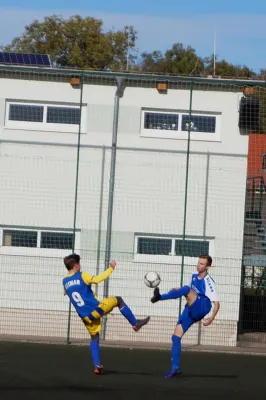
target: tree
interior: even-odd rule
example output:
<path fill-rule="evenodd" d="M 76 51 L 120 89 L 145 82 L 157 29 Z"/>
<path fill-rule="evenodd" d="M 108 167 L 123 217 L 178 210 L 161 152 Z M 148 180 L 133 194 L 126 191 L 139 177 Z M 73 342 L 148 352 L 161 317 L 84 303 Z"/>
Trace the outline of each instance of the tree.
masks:
<path fill-rule="evenodd" d="M 141 59 L 139 67 L 142 72 L 149 73 L 166 73 L 165 68 L 165 61 L 162 52 L 158 50 L 156 50 L 151 53 L 147 53 L 147 52 L 141 54 Z"/>
<path fill-rule="evenodd" d="M 259 79 L 266 80 L 266 69 L 262 69 L 264 68 L 260 69 L 260 70 L 257 76 Z"/>
<path fill-rule="evenodd" d="M 163 52 L 159 50 L 142 53 L 137 63 L 137 52 L 136 47 L 137 33 L 132 26 L 126 26 L 121 30 L 103 32 L 103 20 L 90 17 L 83 18 L 78 15 L 65 19 L 57 15 L 53 15 L 44 18 L 43 22 L 36 20 L 26 27 L 24 33 L 19 37 L 14 38 L 10 44 L 1 48 L 6 51 L 38 53 L 49 54 L 51 59 L 55 66 L 98 70 L 129 71 L 135 71 L 148 73 L 182 75 L 189 76 L 205 76 L 214 74 L 213 55 L 203 59 L 197 55 L 195 49 L 189 46 L 185 47 L 182 43 L 174 43 L 171 48 Z M 255 72 L 246 66 L 232 64 L 223 59 L 218 61 L 216 57 L 215 74 L 227 78 L 249 78 L 256 77 Z M 261 70 L 258 76 L 265 76 L 265 70 Z"/>
<path fill-rule="evenodd" d="M 248 78 L 255 77 L 256 73 L 252 70 L 247 67 L 248 66 L 235 65 L 230 63 L 223 59 L 219 61 L 217 61 L 217 57 L 216 56 L 215 63 L 215 75 L 221 76 L 225 78 L 227 77 L 230 78 Z M 208 57 L 207 57 L 203 60 L 205 68 L 205 74 L 209 75 L 213 75 L 214 73 L 214 56 L 212 55 Z"/>
<path fill-rule="evenodd" d="M 11 43 L 3 48 L 4 51 L 27 52 L 49 54 L 53 63 L 58 66 L 61 66 L 96 69 L 126 69 L 128 62 L 134 63 L 134 58 L 135 42 L 137 38 L 136 32 L 132 26 L 126 26 L 123 30 L 103 32 L 103 24 L 102 20 L 89 17 L 73 16 L 66 20 L 59 16 L 55 15 L 44 18 L 43 22 L 36 20 L 26 27 L 22 36 L 14 38 Z"/>
<path fill-rule="evenodd" d="M 195 49 L 189 46 L 185 49 L 182 43 L 175 43 L 170 50 L 165 51 L 165 58 L 166 68 L 170 73 L 184 75 L 199 75 L 203 70 L 203 64 L 202 60 L 196 53 Z"/>
<path fill-rule="evenodd" d="M 137 39 L 137 33 L 132 26 L 125 26 L 122 31 L 113 32 L 109 32 L 106 34 L 107 42 L 111 49 L 112 56 L 112 60 L 110 64 L 110 68 L 114 70 L 130 70 L 136 61 L 136 57 L 135 53 L 136 53 L 135 43 Z"/>
<path fill-rule="evenodd" d="M 183 44 L 177 43 L 172 46 L 172 48 L 165 51 L 164 55 L 158 50 L 154 51 L 151 53 L 143 53 L 141 65 L 144 72 L 159 73 L 171 74 L 180 75 L 198 75 L 204 70 L 204 66 L 201 58 L 197 56 L 195 50 L 191 47 L 184 48 Z"/>

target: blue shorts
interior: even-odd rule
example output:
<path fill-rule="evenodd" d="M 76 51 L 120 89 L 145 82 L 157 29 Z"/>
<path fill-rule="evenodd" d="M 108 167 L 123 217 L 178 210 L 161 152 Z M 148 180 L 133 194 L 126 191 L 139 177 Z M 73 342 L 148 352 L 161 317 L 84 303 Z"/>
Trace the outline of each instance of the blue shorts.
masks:
<path fill-rule="evenodd" d="M 205 296 L 198 296 L 194 303 L 190 306 L 186 305 L 184 309 L 177 322 L 177 325 L 181 324 L 184 334 L 190 327 L 190 326 L 199 321 L 203 319 L 210 311 L 212 307 L 211 302 L 209 298 Z"/>

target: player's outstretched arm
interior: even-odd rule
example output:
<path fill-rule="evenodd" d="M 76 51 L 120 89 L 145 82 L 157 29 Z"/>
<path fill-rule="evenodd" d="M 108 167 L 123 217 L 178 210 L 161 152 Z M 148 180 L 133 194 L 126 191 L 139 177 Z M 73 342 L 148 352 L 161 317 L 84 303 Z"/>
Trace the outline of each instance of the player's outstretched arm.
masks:
<path fill-rule="evenodd" d="M 203 321 L 203 325 L 206 326 L 210 325 L 212 323 L 218 312 L 220 307 L 220 305 L 219 301 L 217 301 L 213 302 L 214 305 L 212 315 L 208 318 L 204 320 Z"/>
<path fill-rule="evenodd" d="M 116 266 L 116 261 L 110 261 L 109 266 L 104 272 L 100 274 L 95 276 L 91 276 L 91 275 L 85 272 L 82 273 L 82 278 L 86 284 L 90 285 L 91 284 L 98 284 L 100 283 L 109 277 L 115 268 Z"/>

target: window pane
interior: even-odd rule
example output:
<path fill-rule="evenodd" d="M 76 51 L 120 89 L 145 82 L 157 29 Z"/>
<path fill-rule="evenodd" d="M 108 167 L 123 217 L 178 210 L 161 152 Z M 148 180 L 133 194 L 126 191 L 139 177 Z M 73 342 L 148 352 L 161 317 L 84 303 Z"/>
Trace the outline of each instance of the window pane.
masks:
<path fill-rule="evenodd" d="M 178 130 L 178 114 L 162 113 L 157 113 L 145 112 L 144 115 L 144 129 L 148 129 L 171 130 Z"/>
<path fill-rule="evenodd" d="M 41 232 L 41 242 L 40 247 L 43 248 L 67 249 L 72 249 L 74 244 L 74 235 L 71 233 L 50 232 Z"/>
<path fill-rule="evenodd" d="M 69 124 L 79 124 L 80 120 L 80 109 L 78 108 L 64 107 L 47 107 L 47 123 Z"/>
<path fill-rule="evenodd" d="M 138 246 L 137 250 L 138 254 L 150 254 L 165 255 L 169 255 L 171 252 L 172 239 L 147 238 L 138 238 Z"/>
<path fill-rule="evenodd" d="M 191 132 L 196 131 L 200 132 L 215 133 L 216 125 L 216 117 L 212 116 L 200 116 L 190 115 L 192 116 L 186 115 L 182 115 L 182 131 L 188 131 L 189 127 L 189 120 L 190 122 L 190 128 Z"/>
<path fill-rule="evenodd" d="M 16 104 L 10 104 L 9 109 L 9 120 L 17 121 L 38 122 L 43 122 L 43 107 L 41 106 L 26 105 Z"/>
<path fill-rule="evenodd" d="M 175 240 L 175 251 L 176 255 L 182 255 L 190 257 L 197 257 L 201 255 L 206 254 L 206 256 L 209 252 L 209 242 L 205 241 L 193 240 L 184 240 L 186 241 L 180 240 Z"/>
<path fill-rule="evenodd" d="M 3 246 L 25 247 L 37 247 L 37 232 L 33 231 L 10 230 L 9 230 L 3 230 Z"/>

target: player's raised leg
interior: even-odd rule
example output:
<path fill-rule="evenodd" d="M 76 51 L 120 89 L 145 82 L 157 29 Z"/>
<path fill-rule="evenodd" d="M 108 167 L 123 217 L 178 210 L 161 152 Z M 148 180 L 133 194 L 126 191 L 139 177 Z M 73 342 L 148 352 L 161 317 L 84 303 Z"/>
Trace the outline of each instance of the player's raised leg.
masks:
<path fill-rule="evenodd" d="M 150 318 L 149 316 L 143 319 L 136 319 L 136 318 L 132 311 L 120 296 L 117 296 L 116 298 L 118 303 L 117 304 L 118 307 L 120 312 L 128 321 L 131 325 L 134 331 L 137 332 L 145 325 L 149 322 Z"/>
<path fill-rule="evenodd" d="M 189 286 L 185 285 L 179 289 L 173 289 L 166 293 L 162 294 L 160 292 L 158 287 L 154 289 L 154 294 L 151 300 L 152 303 L 159 302 L 157 301 L 164 300 L 177 299 L 182 297 L 183 296 L 188 297 L 186 298 L 191 298 L 191 301 L 195 300 L 197 296 L 195 292 Z"/>

